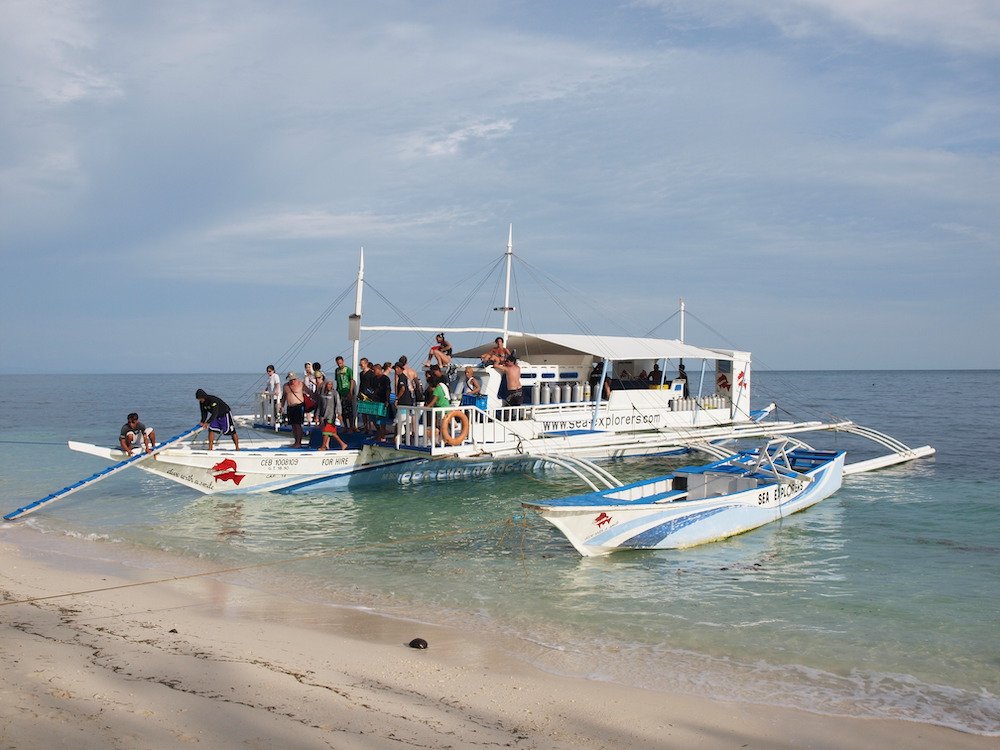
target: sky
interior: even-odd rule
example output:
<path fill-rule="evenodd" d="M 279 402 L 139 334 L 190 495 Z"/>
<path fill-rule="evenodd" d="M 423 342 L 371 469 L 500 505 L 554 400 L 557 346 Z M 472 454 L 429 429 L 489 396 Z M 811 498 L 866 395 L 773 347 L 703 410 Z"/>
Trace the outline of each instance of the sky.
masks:
<path fill-rule="evenodd" d="M 1000 3 L 990 0 L 679 0 L 380 2 L 175 0 L 168 3 L 0 0 L 0 373 L 249 372 L 348 352 L 347 325 L 360 249 L 365 253 L 365 325 L 499 326 L 499 261 L 513 225 L 515 330 L 678 337 L 678 300 L 686 300 L 686 341 L 753 351 L 755 366 L 770 369 L 947 369 L 1000 367 Z M 361 352 L 380 360 L 421 354 L 432 336 L 365 337 Z M 493 338 L 483 333 L 455 335 L 457 349 Z"/>

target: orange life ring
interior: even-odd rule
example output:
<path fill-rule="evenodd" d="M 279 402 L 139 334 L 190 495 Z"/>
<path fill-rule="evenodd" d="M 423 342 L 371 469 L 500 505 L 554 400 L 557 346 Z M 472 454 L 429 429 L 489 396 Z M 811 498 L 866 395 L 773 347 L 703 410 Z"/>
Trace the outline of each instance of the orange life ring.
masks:
<path fill-rule="evenodd" d="M 466 438 L 469 432 L 469 420 L 467 415 L 462 411 L 457 410 L 449 413 L 443 418 L 441 426 L 442 438 L 447 445 L 454 446 L 461 444 Z M 461 426 L 459 433 L 452 436 L 450 427 L 452 420 L 458 420 Z"/>

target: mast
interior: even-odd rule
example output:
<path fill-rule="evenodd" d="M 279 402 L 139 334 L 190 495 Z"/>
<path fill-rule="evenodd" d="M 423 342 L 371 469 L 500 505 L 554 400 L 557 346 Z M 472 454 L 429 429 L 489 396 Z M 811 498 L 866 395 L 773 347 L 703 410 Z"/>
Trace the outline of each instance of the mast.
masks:
<path fill-rule="evenodd" d="M 680 314 L 679 319 L 679 324 L 680 328 L 679 339 L 683 344 L 685 340 L 685 303 L 683 297 L 679 301 L 679 310 Z"/>
<path fill-rule="evenodd" d="M 506 270 L 505 293 L 503 311 L 503 332 L 504 346 L 507 342 L 509 327 L 509 314 L 512 309 L 510 303 L 511 268 L 512 264 L 512 224 L 510 224 L 508 242 L 505 255 L 506 261 Z"/>
<path fill-rule="evenodd" d="M 353 343 L 351 369 L 357 378 L 360 353 L 360 327 L 362 307 L 362 301 L 364 277 L 364 251 L 362 245 L 360 252 L 358 272 L 356 286 L 356 293 L 354 314 L 351 317 L 351 336 Z"/>

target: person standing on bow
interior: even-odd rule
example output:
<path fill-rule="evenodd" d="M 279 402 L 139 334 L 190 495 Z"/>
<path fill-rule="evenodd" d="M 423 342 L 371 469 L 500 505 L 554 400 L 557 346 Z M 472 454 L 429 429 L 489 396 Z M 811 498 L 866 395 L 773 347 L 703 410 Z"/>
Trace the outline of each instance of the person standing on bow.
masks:
<path fill-rule="evenodd" d="M 146 453 L 151 453 L 155 442 L 155 433 L 152 428 L 148 428 L 140 421 L 137 413 L 133 412 L 127 415 L 127 421 L 121 428 L 119 440 L 122 451 L 131 456 L 134 449 L 144 447 Z"/>
<path fill-rule="evenodd" d="M 302 448 L 303 428 L 305 413 L 304 408 L 305 386 L 297 377 L 296 373 L 290 371 L 286 377 L 286 383 L 283 390 L 282 402 L 286 412 L 286 419 L 292 430 L 293 436 L 292 448 Z"/>
<path fill-rule="evenodd" d="M 196 398 L 200 404 L 201 414 L 200 418 L 201 426 L 208 429 L 208 451 L 213 450 L 215 433 L 230 435 L 233 441 L 235 450 L 239 451 L 239 440 L 232 417 L 230 407 L 219 397 L 208 394 L 202 389 L 197 389 Z"/>

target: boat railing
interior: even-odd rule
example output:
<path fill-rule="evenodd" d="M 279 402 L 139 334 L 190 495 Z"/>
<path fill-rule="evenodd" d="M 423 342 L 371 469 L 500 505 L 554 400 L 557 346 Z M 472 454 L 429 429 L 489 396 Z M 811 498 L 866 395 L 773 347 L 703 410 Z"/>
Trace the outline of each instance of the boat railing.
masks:
<path fill-rule="evenodd" d="M 268 425 L 277 429 L 282 420 L 282 415 L 281 402 L 280 398 L 276 398 L 269 393 L 265 392 L 260 394 L 256 419 L 257 423 L 261 425 Z"/>
<path fill-rule="evenodd" d="M 516 445 L 523 437 L 503 422 L 526 419 L 523 407 L 507 407 L 495 411 L 503 413 L 498 417 L 469 404 L 443 407 L 403 406 L 397 407 L 395 442 L 396 446 L 429 450 L 434 455 L 467 451 L 478 446 L 486 447 L 502 445 L 509 446 Z"/>

